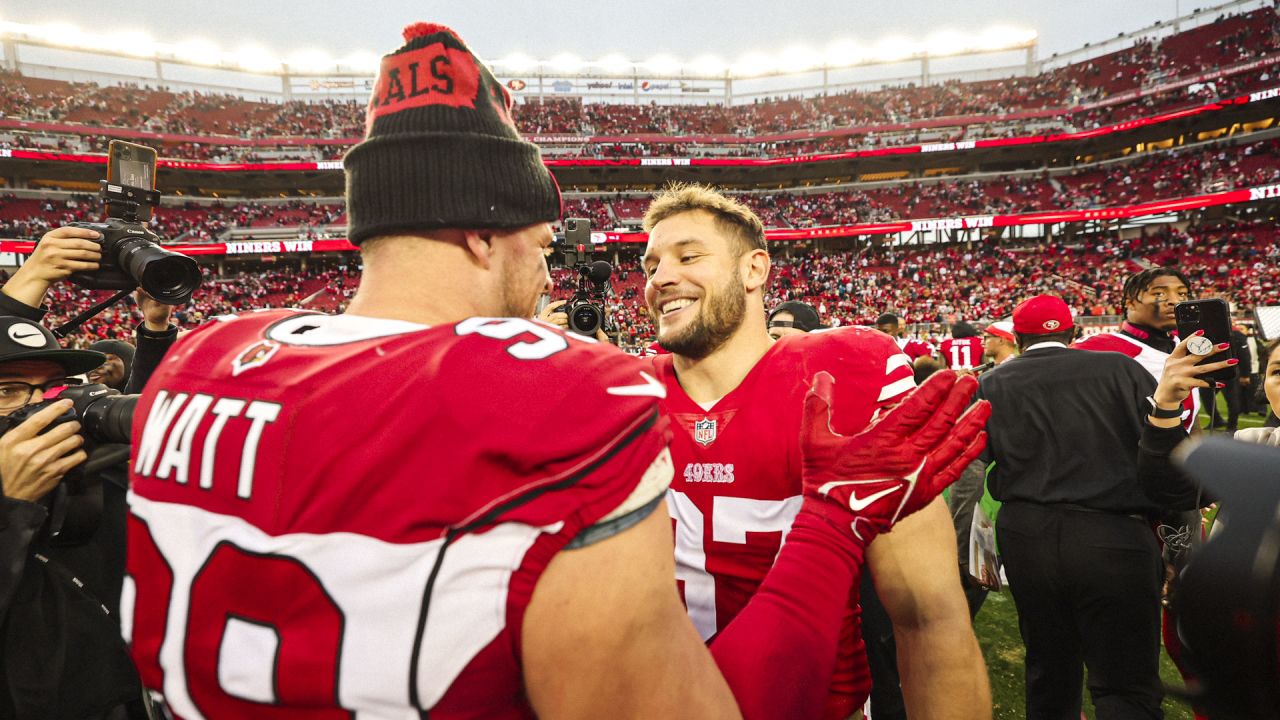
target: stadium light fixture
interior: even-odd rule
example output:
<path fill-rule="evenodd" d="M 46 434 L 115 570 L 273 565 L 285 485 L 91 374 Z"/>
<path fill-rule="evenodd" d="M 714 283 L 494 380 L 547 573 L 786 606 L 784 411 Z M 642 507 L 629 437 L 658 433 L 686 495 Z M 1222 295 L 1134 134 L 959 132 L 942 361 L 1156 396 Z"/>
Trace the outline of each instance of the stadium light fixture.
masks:
<path fill-rule="evenodd" d="M 929 36 L 919 48 L 920 53 L 932 56 L 943 56 L 959 54 L 971 49 L 974 45 L 974 38 L 954 31 L 943 31 Z"/>
<path fill-rule="evenodd" d="M 872 56 L 876 61 L 887 63 L 899 62 L 909 59 L 917 53 L 915 43 L 909 39 L 902 36 L 889 36 L 878 42 L 873 49 Z"/>
<path fill-rule="evenodd" d="M 253 72 L 267 72 L 281 70 L 281 61 L 264 49 L 256 46 L 246 46 L 234 52 L 235 63 L 245 70 Z"/>
<path fill-rule="evenodd" d="M 27 33 L 42 39 L 51 44 L 66 46 L 75 46 L 80 44 L 82 33 L 78 27 L 66 22 L 57 22 L 40 25 L 33 25 L 25 26 Z M 92 44 L 92 38 L 88 39 Z"/>
<path fill-rule="evenodd" d="M 495 63 L 515 73 L 521 73 L 529 71 L 535 68 L 539 64 L 536 60 L 528 55 L 521 53 L 512 53 L 497 61 Z"/>
<path fill-rule="evenodd" d="M 141 31 L 125 31 L 108 36 L 107 45 L 128 55 L 141 58 L 151 58 L 155 56 L 159 47 L 155 40 L 146 33 Z"/>
<path fill-rule="evenodd" d="M 997 26 L 988 29 L 978 34 L 972 49 L 983 51 L 995 51 L 1005 49 L 1014 49 L 1028 45 L 1036 41 L 1039 35 L 1033 30 L 1023 29 L 1015 29 Z"/>
<path fill-rule="evenodd" d="M 289 69 L 301 72 L 313 72 L 317 73 L 329 71 L 336 69 L 336 61 L 328 54 L 320 50 L 310 49 L 292 53 L 285 61 Z"/>
<path fill-rule="evenodd" d="M 827 49 L 824 57 L 826 66 L 836 67 L 854 65 L 864 60 L 868 54 L 858 44 L 847 40 L 833 42 Z"/>
<path fill-rule="evenodd" d="M 925 57 L 942 57 L 975 53 L 993 53 L 1030 47 L 1037 39 L 1036 31 L 995 25 L 978 32 L 942 31 L 918 40 L 898 36 L 888 37 L 869 47 L 849 40 L 837 40 L 824 50 L 804 45 L 793 45 L 778 53 L 750 52 L 731 63 L 713 55 L 702 55 L 689 62 L 662 54 L 637 63 L 616 52 L 588 63 L 568 51 L 547 60 L 539 60 L 522 53 L 513 53 L 492 63 L 508 74 L 523 74 L 543 67 L 556 73 L 575 74 L 591 66 L 614 76 L 640 71 L 665 77 L 686 73 L 717 77 L 726 73 L 741 78 L 808 72 L 823 68 L 845 68 L 864 64 L 900 62 Z M 128 31 L 121 33 L 85 32 L 70 23 L 58 22 L 39 25 L 0 21 L 0 33 L 38 44 L 209 66 L 233 65 L 250 72 L 279 73 L 287 66 L 295 71 L 314 73 L 349 71 L 363 73 L 375 73 L 381 59 L 376 54 L 364 52 L 352 54 L 340 62 L 318 51 L 296 52 L 284 60 L 261 47 L 249 47 L 227 54 L 209 41 L 193 40 L 176 44 L 158 43 L 144 32 Z"/>
<path fill-rule="evenodd" d="M 660 54 L 643 61 L 640 65 L 655 74 L 664 75 L 669 75 L 677 73 L 682 67 L 682 63 L 677 59 L 669 55 L 664 54 Z"/>
<path fill-rule="evenodd" d="M 809 71 L 819 68 L 823 65 L 823 59 L 816 51 L 804 46 L 791 46 L 782 52 L 776 64 L 782 72 L 791 73 L 797 73 Z"/>
<path fill-rule="evenodd" d="M 556 55 L 545 64 L 554 70 L 566 73 L 577 73 L 584 65 L 582 59 L 571 53 L 566 52 Z"/>
<path fill-rule="evenodd" d="M 764 53 L 753 52 L 746 54 L 733 64 L 732 69 L 733 75 L 743 77 L 754 77 L 768 74 L 776 70 L 776 65 L 774 59 Z"/>
<path fill-rule="evenodd" d="M 220 64 L 223 60 L 223 51 L 211 41 L 203 39 L 193 39 L 173 45 L 173 56 L 185 62 L 200 65 L 207 65 L 211 66 Z"/>
<path fill-rule="evenodd" d="M 340 64 L 352 70 L 363 72 L 376 73 L 381 63 L 381 57 L 371 52 L 361 51 L 350 54 L 340 61 Z"/>
<path fill-rule="evenodd" d="M 723 75 L 728 67 L 727 63 L 719 57 L 714 55 L 704 54 L 694 59 L 689 65 L 690 69 L 696 74 L 702 75 L 713 76 Z"/>
<path fill-rule="evenodd" d="M 591 64 L 607 73 L 614 74 L 618 74 L 631 73 L 635 67 L 635 63 L 619 53 L 614 53 L 605 56 L 589 64 Z"/>

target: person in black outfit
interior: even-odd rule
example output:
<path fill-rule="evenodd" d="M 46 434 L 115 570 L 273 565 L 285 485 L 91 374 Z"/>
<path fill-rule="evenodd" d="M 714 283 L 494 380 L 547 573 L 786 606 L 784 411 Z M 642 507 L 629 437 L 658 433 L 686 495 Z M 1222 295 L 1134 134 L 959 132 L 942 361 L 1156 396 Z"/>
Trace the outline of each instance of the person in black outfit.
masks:
<path fill-rule="evenodd" d="M 1160 509 L 1146 497 L 1137 479 L 1138 444 L 1149 399 L 1157 384 L 1151 374 L 1123 353 L 1069 350 L 1075 327 L 1068 307 L 1058 297 L 1038 296 L 1020 304 L 1014 313 L 1014 330 L 1022 355 L 981 376 L 978 395 L 992 404 L 986 460 L 994 464 L 987 479 L 990 493 L 1004 504 L 996 520 L 997 535 L 1026 647 L 1026 717 L 1032 720 L 1077 720 L 1081 714 L 1083 669 L 1088 668 L 1088 685 L 1099 720 L 1119 718 L 1162 718 L 1163 692 L 1158 672 L 1160 645 L 1160 597 L 1163 572 L 1160 550 L 1147 520 Z"/>
<path fill-rule="evenodd" d="M 119 448 L 127 456 L 127 446 L 102 446 L 84 468 L 97 481 L 90 486 L 100 489 L 101 506 L 91 533 L 69 544 L 50 537 L 45 527 L 49 513 L 33 497 L 0 497 L 0 533 L 5 541 L 0 560 L 0 609 L 0 639 L 5 647 L 0 661 L 0 717 L 73 717 L 79 719 L 102 717 L 124 702 L 129 717 L 146 717 L 136 675 L 120 641 L 119 608 L 126 560 L 127 466 L 106 451 Z M 5 322 L 27 322 L 54 347 L 57 342 L 38 324 L 47 312 L 41 307 L 49 287 L 76 271 L 93 271 L 101 254 L 91 237 L 95 231 L 78 228 L 60 228 L 45 235 L 30 258 L 0 290 L 0 314 L 12 316 Z M 137 303 L 145 321 L 135 330 L 136 351 L 123 393 L 138 394 L 177 336 L 177 328 L 169 323 L 173 308 L 157 302 L 139 291 Z M 97 364 L 73 370 L 78 373 L 100 365 L 106 356 L 90 351 Z M 9 490 L 10 478 L 4 476 L 5 490 Z"/>
<path fill-rule="evenodd" d="M 122 463 L 99 467 L 91 460 L 94 470 L 102 479 L 102 507 L 101 518 L 92 536 L 81 542 L 50 547 L 46 553 L 73 574 L 109 612 L 112 619 L 119 623 L 118 610 L 125 570 L 125 548 L 128 485 L 127 466 Z M 0 289 L 0 313 L 41 323 L 47 311 L 43 307 L 45 296 L 54 283 L 64 280 L 74 271 L 96 271 L 101 254 L 98 244 L 91 239 L 97 232 L 83 228 L 63 227 L 46 233 L 28 260 Z M 170 322 L 174 307 L 157 302 L 140 290 L 135 294 L 136 304 L 145 320 L 135 328 L 135 351 L 129 358 L 130 371 L 122 384 L 122 394 L 138 394 L 178 336 L 178 328 Z"/>

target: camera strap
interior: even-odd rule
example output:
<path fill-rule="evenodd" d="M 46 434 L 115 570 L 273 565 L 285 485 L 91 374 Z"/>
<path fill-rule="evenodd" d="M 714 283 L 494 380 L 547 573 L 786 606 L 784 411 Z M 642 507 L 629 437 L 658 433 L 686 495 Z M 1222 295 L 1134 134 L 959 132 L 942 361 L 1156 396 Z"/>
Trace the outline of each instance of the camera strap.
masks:
<path fill-rule="evenodd" d="M 60 340 L 73 333 L 89 320 L 134 291 L 133 288 L 119 291 L 106 300 L 91 307 L 57 328 L 52 330 L 52 334 Z"/>

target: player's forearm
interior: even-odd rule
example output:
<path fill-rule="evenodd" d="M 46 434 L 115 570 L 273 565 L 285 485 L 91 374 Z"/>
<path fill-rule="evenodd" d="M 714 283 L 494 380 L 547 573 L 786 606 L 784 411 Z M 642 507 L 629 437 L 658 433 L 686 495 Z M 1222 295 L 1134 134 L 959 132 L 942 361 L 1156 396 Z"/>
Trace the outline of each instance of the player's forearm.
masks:
<path fill-rule="evenodd" d="M 39 308 L 43 302 L 44 297 L 50 286 L 48 281 L 34 276 L 29 273 L 23 273 L 21 267 L 4 285 L 0 290 L 4 294 L 10 298 L 33 308 Z"/>
<path fill-rule="evenodd" d="M 966 612 L 962 618 L 949 618 L 913 627 L 895 629 L 901 684 L 909 716 L 945 720 L 986 720 L 992 717 L 990 689 L 985 665 Z"/>
<path fill-rule="evenodd" d="M 710 644 L 713 656 L 736 699 L 745 719 L 819 717 L 825 704 L 837 654 L 837 646 L 851 588 L 858 582 L 862 560 L 862 548 L 855 548 L 825 521 L 802 512 L 797 518 L 769 575 L 743 611 Z"/>

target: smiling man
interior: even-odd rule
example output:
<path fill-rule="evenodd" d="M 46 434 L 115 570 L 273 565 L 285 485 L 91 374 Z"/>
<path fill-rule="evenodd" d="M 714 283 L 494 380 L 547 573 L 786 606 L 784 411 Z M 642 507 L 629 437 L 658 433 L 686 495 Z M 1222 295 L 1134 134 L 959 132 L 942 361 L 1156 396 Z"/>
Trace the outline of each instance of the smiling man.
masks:
<path fill-rule="evenodd" d="M 749 209 L 705 186 L 683 184 L 658 195 L 647 212 L 644 225 L 650 234 L 643 262 L 647 279 L 646 298 L 660 345 L 671 353 L 650 360 L 668 391 L 662 404 L 675 429 L 671 447 L 676 472 L 667 499 L 675 523 L 677 576 L 691 618 L 704 639 L 713 639 L 749 604 L 772 565 L 802 502 L 800 444 L 804 394 L 814 376 L 825 371 L 835 378 L 834 416 L 840 420 L 838 431 L 851 434 L 865 427 L 879 409 L 898 402 L 914 385 L 910 362 L 891 337 L 871 329 L 849 328 L 795 335 L 774 341 L 767 328 L 763 299 L 771 266 L 761 222 Z M 913 716 L 935 718 L 990 718 L 991 706 L 984 665 L 970 625 L 967 607 L 954 567 L 956 547 L 946 507 L 938 500 L 872 542 L 866 555 L 880 595 L 896 627 L 905 696 Z M 849 595 L 838 659 L 824 718 L 846 718 L 856 713 L 869 695 L 870 679 L 857 621 L 857 582 Z M 868 509 L 877 495 L 850 498 L 855 513 Z"/>

